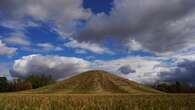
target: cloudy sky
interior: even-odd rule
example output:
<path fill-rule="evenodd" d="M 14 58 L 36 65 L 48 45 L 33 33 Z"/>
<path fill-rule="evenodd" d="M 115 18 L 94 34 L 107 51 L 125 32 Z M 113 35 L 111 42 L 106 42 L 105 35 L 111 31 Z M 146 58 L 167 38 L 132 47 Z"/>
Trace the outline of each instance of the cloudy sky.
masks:
<path fill-rule="evenodd" d="M 0 75 L 2 76 L 9 72 L 9 77 L 19 77 L 24 78 L 33 74 L 42 74 L 51 75 L 56 79 L 61 79 L 79 72 L 96 69 L 101 70 L 105 70 L 132 80 L 144 83 L 149 83 L 159 81 L 182 81 L 195 84 L 195 1 L 193 0 L 54 0 L 0 0 Z"/>

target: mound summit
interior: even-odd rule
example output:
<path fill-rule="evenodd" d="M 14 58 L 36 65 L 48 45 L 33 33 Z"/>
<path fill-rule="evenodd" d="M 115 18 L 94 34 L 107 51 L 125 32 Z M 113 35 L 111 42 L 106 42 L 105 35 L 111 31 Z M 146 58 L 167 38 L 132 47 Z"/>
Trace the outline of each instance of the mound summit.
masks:
<path fill-rule="evenodd" d="M 161 93 L 158 91 L 153 89 L 142 85 L 135 82 L 131 81 L 127 79 L 122 78 L 118 76 L 105 71 L 97 71 L 93 70 L 95 71 L 90 71 L 84 72 L 75 76 L 69 78 L 51 85 L 41 88 L 31 91 L 33 93 L 55 93 L 74 94 L 110 94 L 114 93 L 118 94 L 134 94 L 153 93 Z"/>

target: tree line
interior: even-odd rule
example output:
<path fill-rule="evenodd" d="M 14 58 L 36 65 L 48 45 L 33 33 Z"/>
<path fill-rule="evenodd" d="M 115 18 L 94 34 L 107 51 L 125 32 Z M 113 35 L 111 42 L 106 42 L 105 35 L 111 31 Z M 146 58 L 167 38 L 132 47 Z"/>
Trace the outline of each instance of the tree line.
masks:
<path fill-rule="evenodd" d="M 12 81 L 7 80 L 7 78 L 5 77 L 0 77 L 0 92 L 11 92 L 22 91 L 27 90 L 34 89 L 48 85 L 54 83 L 55 81 L 51 76 L 41 75 L 32 75 L 28 77 L 23 79 L 19 79 L 19 78 L 11 80 Z"/>
<path fill-rule="evenodd" d="M 41 75 L 31 75 L 31 76 L 21 79 L 18 78 L 10 81 L 5 77 L 0 77 L 0 92 L 12 92 L 28 90 L 33 89 L 39 88 L 50 84 L 55 83 L 55 81 L 51 76 Z M 150 86 L 155 89 L 165 92 L 170 93 L 195 93 L 195 86 L 191 85 L 187 83 L 176 81 L 177 82 L 167 83 L 158 83 L 151 85 Z"/>
<path fill-rule="evenodd" d="M 175 81 L 177 82 L 167 83 L 159 83 L 152 85 L 152 87 L 158 90 L 169 93 L 195 93 L 195 86 L 194 86 L 191 84 L 183 82 Z"/>

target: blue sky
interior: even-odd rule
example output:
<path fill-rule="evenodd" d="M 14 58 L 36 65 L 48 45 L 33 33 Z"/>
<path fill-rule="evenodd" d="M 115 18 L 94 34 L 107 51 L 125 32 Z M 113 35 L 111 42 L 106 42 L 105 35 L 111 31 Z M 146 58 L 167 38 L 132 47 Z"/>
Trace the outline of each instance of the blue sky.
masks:
<path fill-rule="evenodd" d="M 10 34 L 17 33 L 21 33 L 28 37 L 29 42 L 33 43 L 32 44 L 30 48 L 32 48 L 37 49 L 37 52 L 31 51 L 25 51 L 24 49 L 20 49 L 23 47 L 20 45 L 10 44 L 8 45 L 16 47 L 18 48 L 18 50 L 14 56 L 1 58 L 0 60 L 5 62 L 11 59 L 14 60 L 23 56 L 32 54 L 36 54 L 51 55 L 72 56 L 81 57 L 87 60 L 87 56 L 92 56 L 96 59 L 108 60 L 113 59 L 124 57 L 129 55 L 136 56 L 152 56 L 153 54 L 149 52 L 139 50 L 135 51 L 128 52 L 128 50 L 119 50 L 121 51 L 114 54 L 97 54 L 93 52 L 89 51 L 84 54 L 77 53 L 74 48 L 65 48 L 64 43 L 68 42 L 71 40 L 60 38 L 61 37 L 59 33 L 54 31 L 52 26 L 54 25 L 50 22 L 48 22 L 36 21 L 31 18 L 27 18 L 27 20 L 32 20 L 33 23 L 38 26 L 28 26 L 24 28 L 26 29 L 21 30 L 13 29 L 5 26 L 1 26 L 0 29 L 0 35 L 4 38 L 5 36 L 5 39 L 10 37 Z M 103 1 L 95 0 L 84 0 L 83 4 L 82 4 L 84 9 L 88 9 L 89 10 L 94 14 L 104 13 L 108 14 L 112 10 L 113 0 L 106 0 L 102 2 Z M 40 51 L 42 50 L 40 48 L 33 44 L 38 44 L 40 43 L 47 43 L 56 47 L 58 47 L 63 48 L 63 49 L 59 51 L 55 51 L 55 49 L 52 49 L 48 51 Z M 118 41 L 111 38 L 109 39 L 108 37 L 108 39 L 104 41 L 106 46 L 109 48 L 112 48 L 117 51 L 119 51 L 113 48 L 119 48 L 123 48 L 122 45 L 115 45 Z M 38 50 L 39 48 L 40 50 L 39 52 Z M 83 27 L 78 27 L 81 28 Z"/>
<path fill-rule="evenodd" d="M 158 80 L 169 81 L 179 80 L 194 83 L 189 76 L 195 75 L 192 72 L 195 68 L 193 64 L 195 60 L 195 40 L 194 33 L 195 9 L 193 0 L 172 0 L 168 1 L 160 0 L 151 0 L 149 1 L 141 0 L 61 0 L 51 1 L 53 0 L 41 1 L 26 1 L 2 0 L 0 3 L 0 71 L 1 76 L 5 72 L 10 71 L 10 76 L 15 77 L 26 77 L 32 74 L 52 74 L 56 79 L 63 78 L 73 73 L 94 69 L 100 69 L 112 72 L 136 81 L 143 82 L 154 82 Z M 187 68 L 184 64 L 188 64 L 191 69 Z M 186 79 L 181 79 L 184 73 Z M 50 73 L 50 71 L 55 71 L 59 73 Z M 174 73 L 178 71 L 178 75 Z"/>
<path fill-rule="evenodd" d="M 113 0 L 104 0 L 103 2 L 99 0 L 92 0 L 94 1 L 90 0 L 84 0 L 83 5 L 84 8 L 86 9 L 90 9 L 93 13 L 97 14 L 99 13 L 103 13 L 110 14 L 108 13 L 112 10 Z"/>

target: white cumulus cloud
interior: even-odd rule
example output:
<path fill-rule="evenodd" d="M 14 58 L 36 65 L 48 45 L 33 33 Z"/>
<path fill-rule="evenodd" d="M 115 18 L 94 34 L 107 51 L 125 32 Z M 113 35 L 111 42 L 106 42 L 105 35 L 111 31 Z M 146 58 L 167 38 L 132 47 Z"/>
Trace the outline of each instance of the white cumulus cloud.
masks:
<path fill-rule="evenodd" d="M 185 81 L 190 83 L 194 83 L 193 78 L 194 74 L 193 72 L 195 68 L 194 64 L 195 66 L 194 60 L 184 60 L 180 62 L 175 61 L 175 66 L 171 66 L 171 65 L 164 63 L 169 60 L 169 58 L 165 58 L 145 57 L 129 57 L 112 60 L 107 61 L 99 60 L 91 61 L 85 60 L 81 58 L 72 57 L 58 56 L 54 56 L 32 55 L 28 55 L 30 56 L 25 56 L 17 60 L 15 60 L 11 74 L 14 77 L 19 77 L 24 78 L 34 74 L 39 75 L 43 74 L 45 75 L 49 75 L 55 78 L 56 79 L 63 79 L 66 77 L 74 75 L 74 74 L 89 70 L 103 70 L 108 71 L 121 76 L 128 79 L 142 83 L 154 83 L 157 81 Z"/>
<path fill-rule="evenodd" d="M 168 53 L 171 54 L 181 50 L 195 45 L 194 29 L 195 23 L 195 0 L 168 0 L 170 1 L 164 0 L 114 0 L 114 5 L 109 15 L 102 13 L 95 15 L 93 15 L 86 25 L 84 29 L 80 32 L 78 34 L 79 37 L 75 37 L 80 41 L 86 41 L 95 42 L 101 43 L 105 38 L 110 37 L 115 38 L 122 42 L 124 45 L 128 44 L 132 50 L 141 48 L 155 53 L 159 55 L 163 55 Z M 129 39 L 133 39 L 133 42 L 129 41 Z"/>
<path fill-rule="evenodd" d="M 132 80 L 143 83 L 152 83 L 160 79 L 159 76 L 160 73 L 162 72 L 169 71 L 169 68 L 163 65 L 162 62 L 157 59 L 153 58 L 141 57 L 126 57 L 128 58 L 124 58 L 108 61 L 101 61 L 99 60 L 95 61 L 93 65 L 91 66 L 97 69 L 109 71 L 120 75 L 131 80 Z M 123 68 L 123 70 L 120 69 Z M 125 71 L 124 69 L 125 66 Z"/>
<path fill-rule="evenodd" d="M 12 55 L 16 53 L 17 49 L 17 48 L 12 47 L 8 47 L 6 44 L 1 41 L 3 40 L 0 40 L 0 55 Z"/>
<path fill-rule="evenodd" d="M 25 46 L 30 46 L 31 44 L 31 42 L 27 39 L 27 35 L 26 37 L 23 33 L 12 33 L 10 37 L 4 39 L 5 42 L 11 44 Z"/>
<path fill-rule="evenodd" d="M 20 77 L 24 78 L 34 74 L 35 75 L 49 75 L 56 79 L 60 79 L 72 74 L 87 70 L 89 66 L 89 62 L 79 58 L 71 57 L 53 56 L 32 55 L 26 56 L 25 56 L 20 59 L 19 59 L 14 62 L 13 69 L 10 74 L 14 77 Z"/>
<path fill-rule="evenodd" d="M 73 40 L 67 43 L 65 43 L 65 46 L 71 48 L 78 49 L 82 49 L 87 50 L 94 53 L 99 54 L 106 54 L 104 53 L 111 54 L 112 53 L 110 49 L 109 51 L 109 49 L 94 43 L 86 42 L 79 42 L 75 40 Z"/>

